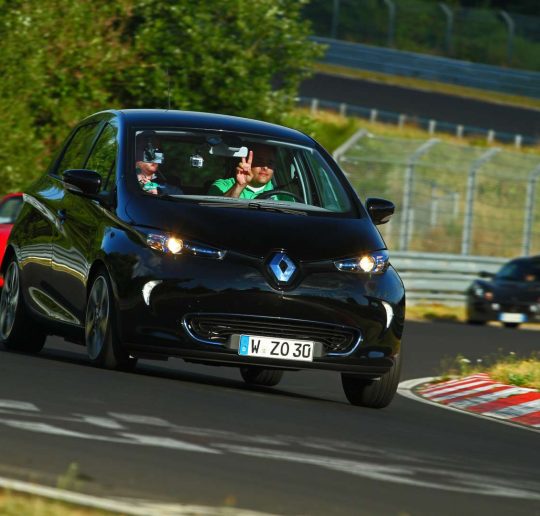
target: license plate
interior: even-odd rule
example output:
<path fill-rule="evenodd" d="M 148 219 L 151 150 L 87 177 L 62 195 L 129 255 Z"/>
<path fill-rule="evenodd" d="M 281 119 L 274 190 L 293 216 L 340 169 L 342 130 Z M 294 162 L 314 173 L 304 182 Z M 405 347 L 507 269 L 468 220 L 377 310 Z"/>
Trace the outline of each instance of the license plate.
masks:
<path fill-rule="evenodd" d="M 306 361 L 313 361 L 314 349 L 314 342 L 305 340 L 285 339 L 274 338 L 262 336 L 245 335 L 241 335 L 238 350 L 239 355 L 248 356 L 253 356 L 269 358 Z"/>
<path fill-rule="evenodd" d="M 516 323 L 521 323 L 526 322 L 527 318 L 525 314 L 515 313 L 500 313 L 499 315 L 499 319 L 501 322 Z"/>

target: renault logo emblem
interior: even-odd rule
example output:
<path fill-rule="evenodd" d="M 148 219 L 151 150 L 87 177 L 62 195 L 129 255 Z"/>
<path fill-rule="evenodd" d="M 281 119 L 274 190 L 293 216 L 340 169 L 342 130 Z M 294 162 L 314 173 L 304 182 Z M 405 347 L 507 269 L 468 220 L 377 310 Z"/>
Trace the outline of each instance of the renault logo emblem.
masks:
<path fill-rule="evenodd" d="M 275 254 L 272 258 L 269 263 L 269 267 L 272 273 L 278 282 L 284 283 L 288 282 L 295 272 L 297 268 L 293 261 L 283 252 L 280 252 Z"/>

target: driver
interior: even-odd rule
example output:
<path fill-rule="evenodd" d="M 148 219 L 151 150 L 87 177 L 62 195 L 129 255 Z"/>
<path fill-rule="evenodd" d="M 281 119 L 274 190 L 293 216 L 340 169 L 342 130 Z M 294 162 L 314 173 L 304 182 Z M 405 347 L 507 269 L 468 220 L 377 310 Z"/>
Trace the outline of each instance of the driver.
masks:
<path fill-rule="evenodd" d="M 272 181 L 276 159 L 276 149 L 270 146 L 261 144 L 253 144 L 250 149 L 247 158 L 242 158 L 236 167 L 234 177 L 230 178 L 216 180 L 209 188 L 208 195 L 214 195 L 232 197 L 246 199 L 253 199 L 263 192 L 269 191 L 274 189 Z"/>

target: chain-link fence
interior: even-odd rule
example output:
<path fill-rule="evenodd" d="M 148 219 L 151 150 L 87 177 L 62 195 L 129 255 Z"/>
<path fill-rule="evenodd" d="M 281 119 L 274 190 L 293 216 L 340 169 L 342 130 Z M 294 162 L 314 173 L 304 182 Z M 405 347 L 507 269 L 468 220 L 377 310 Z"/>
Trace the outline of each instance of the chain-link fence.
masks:
<path fill-rule="evenodd" d="M 316 35 L 423 53 L 429 53 L 489 64 L 510 66 L 532 70 L 540 70 L 540 17 L 522 15 L 495 9 L 477 9 L 452 6 L 445 3 L 422 0 L 312 0 L 305 8 L 305 16 L 312 21 Z"/>
<path fill-rule="evenodd" d="M 401 251 L 416 251 L 504 257 L 512 257 L 517 255 L 540 254 L 540 155 L 512 152 L 493 147 L 478 147 L 451 143 L 432 138 L 424 140 L 376 136 L 363 130 L 335 153 L 337 160 L 362 198 L 381 197 L 391 200 L 396 204 L 396 212 L 390 223 L 379 227 L 390 248 Z"/>

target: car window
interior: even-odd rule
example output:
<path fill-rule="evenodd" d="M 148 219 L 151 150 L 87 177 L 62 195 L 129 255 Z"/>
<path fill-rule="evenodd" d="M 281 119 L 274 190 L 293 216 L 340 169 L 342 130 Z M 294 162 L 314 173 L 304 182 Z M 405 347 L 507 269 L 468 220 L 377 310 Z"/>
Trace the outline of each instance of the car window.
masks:
<path fill-rule="evenodd" d="M 61 159 L 56 169 L 56 173 L 61 175 L 63 171 L 70 169 L 78 169 L 83 168 L 88 152 L 97 132 L 99 124 L 96 122 L 79 127 L 78 129 L 71 139 L 67 147 L 64 151 Z"/>
<path fill-rule="evenodd" d="M 98 172 L 102 178 L 102 190 L 107 190 L 114 187 L 116 155 L 117 149 L 116 129 L 111 124 L 106 124 L 98 139 L 86 164 L 85 168 Z"/>
<path fill-rule="evenodd" d="M 520 262 L 511 262 L 503 266 L 496 276 L 497 279 L 511 281 L 540 282 L 540 263 L 531 261 L 529 262 L 524 261 Z"/>
<path fill-rule="evenodd" d="M 329 162 L 314 148 L 242 134 L 220 132 L 216 135 L 210 132 L 184 131 L 155 128 L 134 131 L 133 182 L 137 181 L 142 192 L 154 195 L 175 195 L 183 199 L 208 197 L 208 202 L 223 202 L 224 198 L 236 197 L 238 201 L 286 203 L 295 209 L 301 209 L 329 215 L 351 213 L 353 209 L 350 195 Z M 251 156 L 251 162 L 249 168 L 253 175 L 237 195 L 231 195 L 231 188 L 238 184 L 237 171 L 249 162 Z"/>
<path fill-rule="evenodd" d="M 12 224 L 15 220 L 21 208 L 22 208 L 23 200 L 21 196 L 15 197 L 10 197 L 4 200 L 0 205 L 0 224 Z"/>

